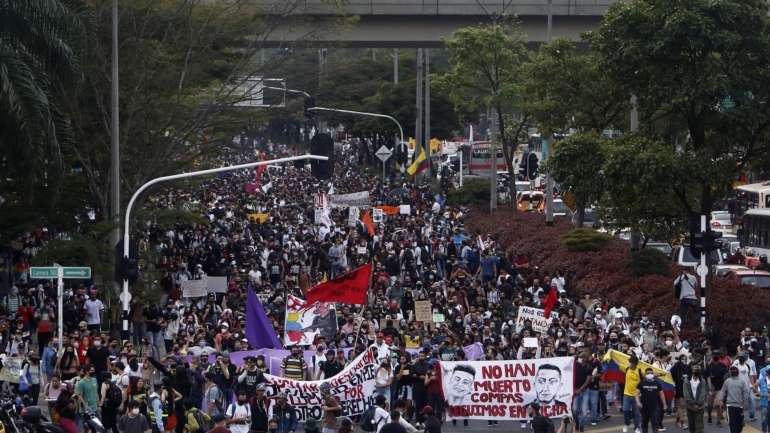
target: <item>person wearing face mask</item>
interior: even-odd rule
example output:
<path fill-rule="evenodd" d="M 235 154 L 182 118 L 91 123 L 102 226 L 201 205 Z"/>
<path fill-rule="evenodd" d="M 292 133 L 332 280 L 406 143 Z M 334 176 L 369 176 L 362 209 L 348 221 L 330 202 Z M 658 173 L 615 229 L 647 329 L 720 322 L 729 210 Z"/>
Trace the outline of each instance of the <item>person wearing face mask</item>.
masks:
<path fill-rule="evenodd" d="M 148 420 L 140 411 L 139 403 L 130 400 L 127 405 L 127 413 L 118 419 L 118 431 L 121 433 L 146 433 L 151 431 L 150 425 Z"/>
<path fill-rule="evenodd" d="M 225 413 L 225 414 L 229 420 L 227 425 L 230 425 L 232 433 L 249 433 L 251 422 L 251 409 L 245 391 L 242 390 L 238 392 L 237 401 L 229 405 Z"/>
<path fill-rule="evenodd" d="M 706 382 L 701 376 L 701 366 L 696 364 L 692 366 L 692 376 L 685 384 L 683 388 L 684 393 L 684 397 L 687 413 L 688 428 L 691 433 L 703 433 L 704 429 L 703 422 L 705 406 L 708 394 Z"/>
<path fill-rule="evenodd" d="M 712 411 L 715 406 L 717 410 L 717 426 L 721 426 L 724 418 L 724 409 L 721 403 L 721 398 L 722 388 L 726 377 L 729 373 L 729 368 L 720 361 L 720 355 L 714 354 L 711 361 L 706 370 L 706 377 L 708 381 L 710 390 L 707 408 L 707 423 L 712 424 Z"/>
<path fill-rule="evenodd" d="M 52 412 L 54 406 L 61 393 L 65 389 L 62 385 L 61 379 L 57 376 L 53 376 L 48 384 L 44 388 L 43 396 L 47 404 L 49 409 L 49 413 Z"/>
<path fill-rule="evenodd" d="M 644 433 L 648 433 L 648 428 L 651 423 L 654 431 L 663 427 L 659 422 L 659 412 L 661 408 L 661 403 L 665 403 L 665 397 L 661 386 L 657 381 L 653 372 L 652 368 L 646 368 L 644 379 L 639 383 L 636 398 L 637 403 L 640 407 L 642 431 Z"/>
<path fill-rule="evenodd" d="M 245 390 L 247 395 L 251 396 L 255 394 L 257 385 L 266 381 L 262 371 L 257 368 L 255 357 L 247 357 L 245 367 L 237 379 L 239 389 Z"/>
<path fill-rule="evenodd" d="M 230 429 L 227 428 L 227 418 L 223 415 L 219 414 L 212 417 L 212 421 L 214 424 L 214 428 L 208 431 L 207 433 L 232 433 Z"/>
<path fill-rule="evenodd" d="M 59 359 L 56 366 L 56 371 L 60 372 L 63 381 L 68 381 L 76 377 L 80 366 L 79 360 L 76 354 L 73 346 L 67 346 L 63 355 Z"/>
<path fill-rule="evenodd" d="M 730 367 L 730 376 L 723 385 L 722 390 L 722 398 L 723 404 L 727 407 L 730 433 L 741 433 L 744 421 L 744 411 L 747 405 L 751 404 L 750 388 L 743 379 L 740 378 L 738 367 Z"/>
<path fill-rule="evenodd" d="M 739 377 L 746 383 L 749 388 L 756 382 L 757 376 L 756 364 L 753 360 L 749 358 L 747 352 L 744 351 L 739 353 L 738 359 L 733 362 L 732 367 L 737 368 L 739 373 Z M 754 402 L 753 393 L 750 397 L 749 412 L 750 421 L 755 421 L 755 402 Z"/>
<path fill-rule="evenodd" d="M 90 365 L 92 365 L 96 373 L 96 377 L 99 387 L 102 383 L 102 373 L 107 372 L 108 371 L 109 351 L 103 344 L 101 337 L 97 336 L 94 340 L 92 346 L 88 348 L 86 355 Z"/>
<path fill-rule="evenodd" d="M 675 386 L 676 423 L 680 429 L 684 429 L 684 422 L 686 414 L 685 410 L 684 393 L 683 388 L 687 378 L 690 374 L 690 367 L 686 355 L 680 355 L 677 360 L 677 361 L 671 368 L 670 372 L 674 380 Z"/>

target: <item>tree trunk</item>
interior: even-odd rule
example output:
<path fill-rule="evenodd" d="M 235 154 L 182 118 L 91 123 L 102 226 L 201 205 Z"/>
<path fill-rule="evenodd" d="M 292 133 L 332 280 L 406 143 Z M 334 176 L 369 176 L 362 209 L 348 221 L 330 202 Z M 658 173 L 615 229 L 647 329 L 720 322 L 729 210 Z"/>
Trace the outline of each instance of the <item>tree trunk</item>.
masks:
<path fill-rule="evenodd" d="M 508 204 L 511 210 L 516 211 L 517 209 L 516 202 L 515 175 L 513 165 L 513 160 L 511 150 L 510 138 L 507 137 L 505 130 L 505 125 L 504 116 L 502 115 L 500 107 L 497 108 L 498 121 L 500 130 L 501 146 L 505 160 L 507 172 L 508 172 L 508 186 L 510 199 Z M 496 170 L 495 166 L 492 170 Z"/>
<path fill-rule="evenodd" d="M 582 228 L 585 218 L 585 209 L 584 205 L 580 204 L 577 209 L 576 212 L 576 219 L 575 226 L 578 228 Z"/>

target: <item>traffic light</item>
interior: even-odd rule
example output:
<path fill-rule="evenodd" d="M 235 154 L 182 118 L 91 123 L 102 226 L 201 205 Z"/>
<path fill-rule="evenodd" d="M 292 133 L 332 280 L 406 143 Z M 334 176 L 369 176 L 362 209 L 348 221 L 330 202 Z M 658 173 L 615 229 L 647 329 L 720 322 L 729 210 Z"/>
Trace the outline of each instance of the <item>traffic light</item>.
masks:
<path fill-rule="evenodd" d="M 314 136 L 310 144 L 310 153 L 314 155 L 323 156 L 330 158 L 326 161 L 311 159 L 311 172 L 314 177 L 318 179 L 330 179 L 333 171 L 334 143 L 329 134 L 323 134 L 319 133 Z"/>
<path fill-rule="evenodd" d="M 124 280 L 128 280 L 129 284 L 132 285 L 137 281 L 139 272 L 138 265 L 138 249 L 136 243 L 131 242 L 129 246 L 129 257 L 124 257 L 123 248 L 123 239 L 116 244 L 115 251 L 115 261 L 114 278 L 117 283 L 122 284 Z"/>
<path fill-rule="evenodd" d="M 538 176 L 539 161 L 535 153 L 530 153 L 528 156 L 528 165 L 527 163 L 528 176 L 529 180 L 534 179 Z"/>
<path fill-rule="evenodd" d="M 718 246 L 716 241 L 722 237 L 722 233 L 709 230 L 705 232 L 690 232 L 690 248 L 694 256 L 698 256 L 702 253 L 706 253 L 718 249 Z"/>
<path fill-rule="evenodd" d="M 523 180 L 527 179 L 528 175 L 527 164 L 529 157 L 529 153 L 524 153 L 520 161 L 519 166 L 519 174 L 518 172 L 519 177 Z"/>

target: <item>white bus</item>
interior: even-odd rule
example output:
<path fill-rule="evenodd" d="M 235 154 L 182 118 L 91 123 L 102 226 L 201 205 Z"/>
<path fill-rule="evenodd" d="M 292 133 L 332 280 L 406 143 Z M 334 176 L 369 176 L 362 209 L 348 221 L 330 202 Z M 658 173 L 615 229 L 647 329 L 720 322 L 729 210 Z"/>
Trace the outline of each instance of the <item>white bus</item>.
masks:
<path fill-rule="evenodd" d="M 745 212 L 742 219 L 741 228 L 738 233 L 738 239 L 745 252 L 748 248 L 753 251 L 755 258 L 763 255 L 770 256 L 770 209 L 764 209 L 750 209 Z"/>
<path fill-rule="evenodd" d="M 770 208 L 770 181 L 765 181 L 760 183 L 746 184 L 735 187 L 736 199 L 736 204 L 735 208 L 732 212 L 735 216 L 740 216 L 748 210 L 757 208 L 761 209 Z"/>

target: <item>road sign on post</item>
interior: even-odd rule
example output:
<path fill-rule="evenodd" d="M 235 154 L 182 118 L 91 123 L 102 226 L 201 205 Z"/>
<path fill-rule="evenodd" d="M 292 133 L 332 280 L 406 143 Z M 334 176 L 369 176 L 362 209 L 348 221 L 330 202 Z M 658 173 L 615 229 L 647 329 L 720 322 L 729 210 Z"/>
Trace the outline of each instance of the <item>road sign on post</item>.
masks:
<path fill-rule="evenodd" d="M 383 183 L 385 180 L 385 167 L 386 161 L 393 155 L 393 151 L 384 145 L 383 145 L 376 151 L 375 155 L 382 161 L 383 169 Z"/>
<path fill-rule="evenodd" d="M 35 279 L 57 279 L 57 314 L 58 330 L 57 334 L 60 342 L 63 341 L 63 303 L 64 279 L 90 279 L 92 275 L 90 267 L 70 267 L 52 266 L 48 267 L 30 267 L 30 278 Z"/>

